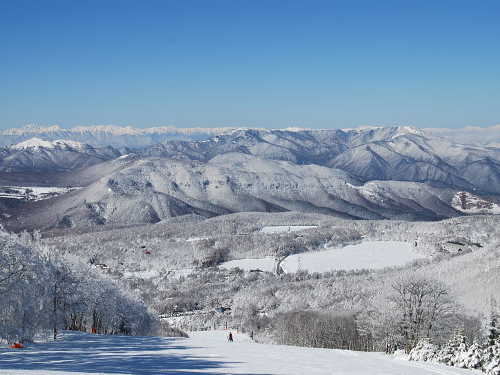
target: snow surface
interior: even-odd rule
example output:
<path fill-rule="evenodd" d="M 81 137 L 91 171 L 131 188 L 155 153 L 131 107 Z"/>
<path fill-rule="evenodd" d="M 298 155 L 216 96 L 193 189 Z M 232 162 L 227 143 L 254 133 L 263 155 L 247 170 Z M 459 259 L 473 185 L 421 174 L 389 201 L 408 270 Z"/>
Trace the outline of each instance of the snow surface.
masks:
<path fill-rule="evenodd" d="M 0 198 L 22 199 L 26 199 L 30 201 L 36 201 L 49 198 L 58 195 L 74 190 L 78 189 L 80 188 L 72 188 L 50 187 L 33 187 L 11 186 L 2 186 L 0 189 Z"/>
<path fill-rule="evenodd" d="M 468 214 L 487 214 L 500 215 L 500 205 L 486 200 L 479 197 L 468 192 L 464 191 L 460 191 L 455 194 L 451 202 L 451 204 L 455 209 Z"/>
<path fill-rule="evenodd" d="M 218 266 L 226 269 L 239 268 L 245 271 L 259 270 L 263 271 L 272 272 L 275 270 L 275 262 L 274 258 L 263 258 L 259 259 L 246 259 L 234 260 L 222 263 Z"/>
<path fill-rule="evenodd" d="M 357 375 L 413 375 L 436 374 L 443 375 L 466 374 L 483 374 L 479 371 L 454 368 L 435 363 L 419 362 L 410 362 L 398 356 L 390 356 L 379 353 L 371 353 L 340 350 L 309 348 L 261 344 L 252 341 L 245 335 L 233 331 L 234 343 L 227 342 L 228 331 L 190 332 L 190 338 L 164 338 L 98 335 L 86 333 L 63 332 L 60 340 L 28 345 L 25 349 L 0 349 L 0 375 L 13 374 L 11 375 L 100 374 L 243 374 L 330 375 L 334 374 Z"/>
<path fill-rule="evenodd" d="M 416 259 L 421 258 L 421 256 L 412 252 L 412 245 L 406 242 L 392 241 L 367 241 L 359 244 L 346 246 L 342 248 L 336 248 L 314 253 L 297 254 L 288 257 L 282 262 L 281 266 L 285 272 L 289 273 L 301 270 L 307 270 L 310 272 L 326 272 L 332 270 L 378 269 L 386 267 L 397 266 L 403 265 Z"/>
<path fill-rule="evenodd" d="M 260 232 L 265 233 L 273 233 L 292 232 L 313 228 L 317 228 L 317 225 L 305 225 L 301 226 L 295 225 L 292 225 L 288 226 L 271 226 L 263 227 L 260 231 Z"/>
<path fill-rule="evenodd" d="M 159 272 L 155 270 L 149 270 L 147 271 L 125 272 L 124 271 L 123 276 L 128 279 L 138 279 L 136 278 L 148 279 L 155 278 L 159 276 Z"/>
<path fill-rule="evenodd" d="M 82 149 L 90 147 L 87 144 L 70 140 L 62 140 L 48 141 L 37 138 L 31 138 L 27 140 L 14 145 L 10 146 L 11 148 L 16 149 L 22 150 L 30 148 L 37 148 L 41 147 L 51 149 L 58 147 L 70 147 L 76 149 Z"/>
<path fill-rule="evenodd" d="M 314 272 L 325 272 L 335 270 L 378 269 L 394 266 L 399 266 L 423 257 L 412 251 L 412 245 L 406 242 L 394 241 L 366 241 L 359 244 L 351 245 L 339 248 L 332 248 L 322 251 L 297 254 L 287 257 L 281 264 L 282 269 L 287 273 L 292 273 L 301 270 L 306 270 L 311 273 Z M 220 267 L 228 269 L 237 267 L 246 271 L 257 270 L 272 272 L 275 268 L 275 262 L 274 258 L 264 258 L 262 259 L 245 259 L 229 261 L 220 265 Z"/>

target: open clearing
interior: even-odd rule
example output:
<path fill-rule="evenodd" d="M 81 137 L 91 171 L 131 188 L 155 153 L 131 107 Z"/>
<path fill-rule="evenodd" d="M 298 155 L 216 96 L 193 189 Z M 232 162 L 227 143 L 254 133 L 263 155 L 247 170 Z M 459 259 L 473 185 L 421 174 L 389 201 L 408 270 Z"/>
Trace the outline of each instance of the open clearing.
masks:
<path fill-rule="evenodd" d="M 269 226 L 263 227 L 260 231 L 260 232 L 265 233 L 275 233 L 294 232 L 309 229 L 316 228 L 319 226 L 315 225 L 300 225 L 302 226 L 294 225 L 286 225 L 284 226 Z"/>
<path fill-rule="evenodd" d="M 325 272 L 335 270 L 380 269 L 385 267 L 400 266 L 423 257 L 412 251 L 412 245 L 406 242 L 394 241 L 367 241 L 359 244 L 351 245 L 339 248 L 332 248 L 321 251 L 304 253 L 292 255 L 286 258 L 281 264 L 282 269 L 287 273 L 292 273 L 301 270 L 311 272 Z M 228 269 L 237 267 L 247 271 L 259 269 L 258 270 L 272 272 L 275 268 L 275 260 L 272 258 L 264 258 L 260 259 L 245 259 L 229 261 L 224 263 L 219 266 Z"/>

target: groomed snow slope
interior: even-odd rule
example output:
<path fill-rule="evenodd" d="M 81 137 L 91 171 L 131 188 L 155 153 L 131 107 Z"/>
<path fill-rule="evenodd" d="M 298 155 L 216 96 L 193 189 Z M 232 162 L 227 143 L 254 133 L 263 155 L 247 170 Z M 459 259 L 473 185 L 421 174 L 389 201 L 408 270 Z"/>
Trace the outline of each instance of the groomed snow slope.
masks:
<path fill-rule="evenodd" d="M 72 374 L 198 374 L 273 374 L 300 375 L 304 374 L 325 375 L 339 374 L 346 375 L 413 375 L 436 374 L 442 375 L 481 374 L 481 372 L 455 368 L 433 363 L 409 362 L 401 358 L 381 354 L 349 351 L 259 344 L 249 340 L 247 336 L 234 333 L 234 342 L 230 343 L 226 341 L 227 331 L 192 332 L 190 338 L 169 338 L 113 336 L 64 332 L 61 340 L 44 344 L 32 345 L 20 350 L 1 350 L 0 355 L 0 374 L 29 375 Z"/>

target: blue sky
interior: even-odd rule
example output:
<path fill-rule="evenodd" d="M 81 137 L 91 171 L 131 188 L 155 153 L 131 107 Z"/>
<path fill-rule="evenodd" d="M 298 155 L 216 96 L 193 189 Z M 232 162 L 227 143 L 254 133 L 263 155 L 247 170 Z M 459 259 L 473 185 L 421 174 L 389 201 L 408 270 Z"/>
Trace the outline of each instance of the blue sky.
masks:
<path fill-rule="evenodd" d="M 319 128 L 395 125 L 434 127 L 490 126 L 500 123 L 500 1 L 475 0 L 425 1 L 351 0 L 347 1 L 295 0 L 148 0 L 0 0 L 0 130 L 32 123 L 46 126 L 56 124 L 68 128 L 79 125 L 110 124 L 141 127 L 172 125 L 181 127 L 254 126 L 277 128 L 296 126 Z"/>

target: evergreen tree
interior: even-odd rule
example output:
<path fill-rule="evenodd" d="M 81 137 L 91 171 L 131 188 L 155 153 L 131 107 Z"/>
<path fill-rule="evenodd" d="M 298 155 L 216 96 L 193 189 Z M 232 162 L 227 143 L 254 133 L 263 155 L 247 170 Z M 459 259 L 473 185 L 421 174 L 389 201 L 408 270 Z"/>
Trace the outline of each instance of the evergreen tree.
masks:
<path fill-rule="evenodd" d="M 437 358 L 438 361 L 451 366 L 462 367 L 466 367 L 465 362 L 466 364 L 467 353 L 469 348 L 466 342 L 466 339 L 461 330 L 457 330 L 450 339 L 445 345 L 439 352 Z"/>
<path fill-rule="evenodd" d="M 496 300 L 491 296 L 491 302 L 490 323 L 488 329 L 488 334 L 486 343 L 485 347 L 483 351 L 482 360 L 482 370 L 489 374 L 496 375 L 500 375 L 500 334 L 498 328 L 499 319 Z"/>
<path fill-rule="evenodd" d="M 488 374 L 493 375 L 500 375 L 500 343 L 495 341 L 494 345 L 489 345 L 483 353 L 483 358 L 482 356 L 483 363 L 482 370 Z"/>
<path fill-rule="evenodd" d="M 415 347 L 410 351 L 409 356 L 409 360 L 414 361 L 433 361 L 436 356 L 438 349 L 438 347 L 432 343 L 431 339 L 427 338 L 421 338 Z"/>
<path fill-rule="evenodd" d="M 475 340 L 472 345 L 469 348 L 466 354 L 465 363 L 464 361 L 466 367 L 470 369 L 478 369 L 482 367 L 483 361 L 483 350 L 480 344 L 478 344 Z"/>
<path fill-rule="evenodd" d="M 494 346 L 496 342 L 498 342 L 500 337 L 500 333 L 498 329 L 499 318 L 498 313 L 496 300 L 492 297 L 491 298 L 491 304 L 490 321 L 488 336 L 488 346 Z"/>

